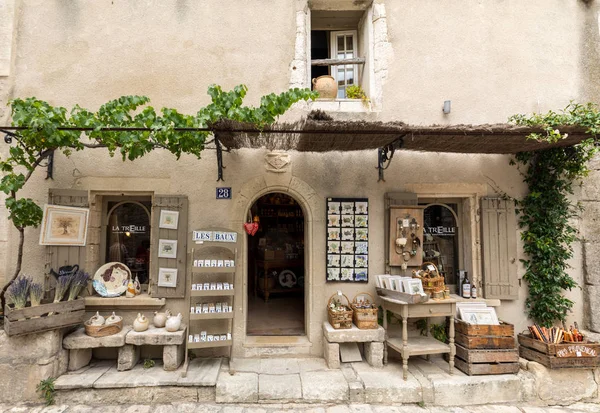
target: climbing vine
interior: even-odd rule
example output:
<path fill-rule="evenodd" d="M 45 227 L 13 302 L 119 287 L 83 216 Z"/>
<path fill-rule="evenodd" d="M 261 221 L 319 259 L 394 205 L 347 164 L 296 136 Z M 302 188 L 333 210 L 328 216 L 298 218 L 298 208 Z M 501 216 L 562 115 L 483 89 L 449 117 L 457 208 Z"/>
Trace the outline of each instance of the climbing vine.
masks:
<path fill-rule="evenodd" d="M 0 294 L 2 310 L 5 303 L 4 295 L 8 287 L 20 272 L 22 263 L 25 227 L 38 227 L 42 219 L 42 209 L 30 198 L 18 197 L 18 193 L 30 179 L 34 172 L 52 152 L 58 150 L 68 156 L 77 151 L 89 148 L 106 148 L 111 156 L 119 152 L 124 161 L 137 159 L 156 149 L 168 150 L 178 158 L 185 153 L 200 157 L 211 132 L 194 130 L 209 128 L 217 122 L 224 119 L 248 123 L 260 128 L 273 123 L 295 103 L 301 100 L 315 99 L 319 94 L 308 89 L 291 89 L 278 95 L 270 94 L 262 97 L 258 107 L 242 106 L 247 90 L 246 85 L 239 85 L 230 91 L 223 91 L 219 85 L 212 85 L 207 89 L 212 101 L 193 115 L 182 114 L 175 109 L 164 108 L 158 113 L 149 104 L 150 98 L 143 96 L 124 96 L 106 103 L 94 112 L 77 105 L 70 111 L 63 107 L 56 107 L 36 98 L 15 99 L 10 102 L 13 126 L 22 127 L 18 132 L 10 135 L 15 143 L 9 150 L 9 156 L 0 162 L 0 170 L 3 176 L 0 182 L 0 190 L 7 194 L 6 205 L 11 221 L 20 234 L 17 262 L 14 274 Z"/>
<path fill-rule="evenodd" d="M 560 113 L 552 111 L 546 114 L 537 114 L 532 116 L 518 115 L 509 118 L 515 124 L 542 127 L 546 134 L 534 133 L 527 138 L 554 143 L 566 137 L 558 128 L 566 126 L 575 126 L 584 127 L 591 137 L 577 145 L 566 147 L 557 147 L 545 150 L 518 153 L 512 162 L 520 165 L 523 177 L 529 188 L 529 193 L 521 200 L 516 201 L 517 209 L 526 259 L 521 260 L 525 267 L 524 280 L 528 283 L 529 294 L 526 300 L 526 307 L 530 318 L 543 325 L 548 327 L 557 321 L 564 321 L 574 303 L 562 294 L 578 285 L 568 273 L 568 261 L 573 255 L 573 244 L 577 239 L 578 234 L 572 220 L 582 211 L 581 205 L 574 203 L 571 198 L 573 194 L 573 184 L 588 174 L 587 162 L 598 152 L 595 137 L 600 130 L 600 113 L 597 106 L 591 103 L 584 105 L 571 103 Z"/>

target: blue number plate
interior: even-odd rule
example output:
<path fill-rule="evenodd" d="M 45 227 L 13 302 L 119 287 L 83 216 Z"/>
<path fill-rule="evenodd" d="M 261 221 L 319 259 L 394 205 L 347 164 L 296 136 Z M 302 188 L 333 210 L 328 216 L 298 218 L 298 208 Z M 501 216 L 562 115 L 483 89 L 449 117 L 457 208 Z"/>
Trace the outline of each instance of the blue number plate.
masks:
<path fill-rule="evenodd" d="M 231 199 L 232 197 L 231 187 L 220 187 L 216 188 L 216 199 Z"/>

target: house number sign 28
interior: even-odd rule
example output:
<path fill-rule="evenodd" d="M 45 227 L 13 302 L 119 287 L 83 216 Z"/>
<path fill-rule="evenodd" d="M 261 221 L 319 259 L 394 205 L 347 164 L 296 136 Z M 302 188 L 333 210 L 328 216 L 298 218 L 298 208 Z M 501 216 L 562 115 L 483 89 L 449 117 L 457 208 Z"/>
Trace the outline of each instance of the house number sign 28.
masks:
<path fill-rule="evenodd" d="M 216 190 L 216 199 L 230 199 L 232 198 L 231 193 L 231 187 L 217 187 Z"/>

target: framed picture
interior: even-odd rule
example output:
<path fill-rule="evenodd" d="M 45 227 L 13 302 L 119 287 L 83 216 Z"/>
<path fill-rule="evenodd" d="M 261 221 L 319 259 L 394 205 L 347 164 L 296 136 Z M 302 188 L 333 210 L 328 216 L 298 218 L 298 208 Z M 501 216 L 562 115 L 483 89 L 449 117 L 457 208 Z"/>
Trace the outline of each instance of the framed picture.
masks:
<path fill-rule="evenodd" d="M 471 324 L 482 325 L 499 325 L 499 321 L 496 313 L 494 307 L 476 308 L 469 308 L 461 307 L 460 311 L 461 319 L 466 322 Z"/>
<path fill-rule="evenodd" d="M 87 229 L 88 225 L 89 209 L 85 208 L 79 208 L 54 205 L 45 205 L 44 208 L 39 243 L 41 245 L 86 246 Z"/>
<path fill-rule="evenodd" d="M 415 294 L 424 294 L 422 283 L 420 279 L 404 279 L 403 282 L 404 293 Z"/>
<path fill-rule="evenodd" d="M 179 212 L 175 211 L 161 210 L 159 221 L 159 228 L 172 229 L 178 229 L 178 222 Z"/>
<path fill-rule="evenodd" d="M 158 279 L 158 283 L 157 283 L 159 287 L 163 287 L 176 288 L 177 284 L 177 269 L 171 268 L 159 268 Z"/>
<path fill-rule="evenodd" d="M 177 240 L 169 240 L 159 239 L 158 248 L 158 257 L 161 258 L 173 258 L 173 259 L 177 257 Z"/>

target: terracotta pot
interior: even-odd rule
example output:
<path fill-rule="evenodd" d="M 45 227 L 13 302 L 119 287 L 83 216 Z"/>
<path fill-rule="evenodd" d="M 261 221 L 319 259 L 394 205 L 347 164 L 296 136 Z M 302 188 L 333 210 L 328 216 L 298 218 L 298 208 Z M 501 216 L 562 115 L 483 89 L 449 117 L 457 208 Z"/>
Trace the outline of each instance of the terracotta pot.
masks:
<path fill-rule="evenodd" d="M 335 80 L 332 76 L 328 75 L 324 75 L 319 77 L 312 80 L 313 85 L 313 89 L 319 93 L 319 98 L 334 99 L 337 97 L 337 85 Z"/>

